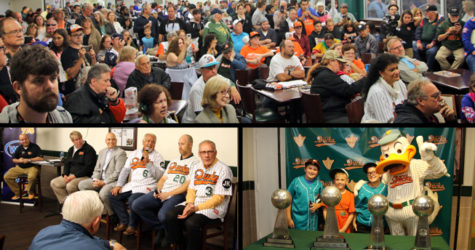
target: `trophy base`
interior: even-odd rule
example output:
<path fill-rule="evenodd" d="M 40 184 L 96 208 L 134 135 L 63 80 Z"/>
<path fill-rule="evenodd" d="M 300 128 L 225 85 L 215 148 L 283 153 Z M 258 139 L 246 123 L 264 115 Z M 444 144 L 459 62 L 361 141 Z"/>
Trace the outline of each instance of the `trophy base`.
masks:
<path fill-rule="evenodd" d="M 264 242 L 264 246 L 268 247 L 272 247 L 289 248 L 295 248 L 295 246 L 292 239 L 291 239 L 289 235 L 289 239 L 288 239 L 270 238 L 272 237 L 267 238 L 265 244 Z"/>
<path fill-rule="evenodd" d="M 331 249 L 336 249 L 340 250 L 345 249 L 351 249 L 348 245 L 345 240 L 342 236 L 336 237 L 329 237 L 323 238 L 325 237 L 321 236 L 317 238 L 317 241 L 315 241 L 311 250 L 322 249 L 330 250 Z"/>
<path fill-rule="evenodd" d="M 363 249 L 366 250 L 390 250 L 390 248 L 385 246 L 370 246 L 372 245 L 368 246 L 365 248 Z"/>

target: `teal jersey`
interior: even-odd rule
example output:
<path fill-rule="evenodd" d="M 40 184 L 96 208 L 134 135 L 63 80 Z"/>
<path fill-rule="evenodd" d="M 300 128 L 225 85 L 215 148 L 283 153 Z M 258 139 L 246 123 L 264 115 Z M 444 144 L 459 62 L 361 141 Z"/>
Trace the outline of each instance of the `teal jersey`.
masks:
<path fill-rule="evenodd" d="M 314 181 L 310 183 L 305 180 L 305 176 L 299 176 L 294 179 L 291 183 L 288 189 L 292 197 L 292 203 L 291 216 L 293 221 L 295 225 L 295 229 L 301 230 L 312 231 L 316 231 L 318 228 L 318 212 L 312 213 L 309 208 L 309 201 L 312 201 L 313 203 L 320 202 L 320 196 L 323 186 L 318 176 L 316 177 Z"/>
<path fill-rule="evenodd" d="M 358 194 L 355 198 L 355 209 L 357 213 L 357 222 L 358 222 L 366 226 L 371 227 L 373 220 L 373 215 L 369 211 L 367 207 L 367 203 L 372 196 L 376 194 L 381 194 L 387 197 L 387 185 L 382 183 L 378 187 L 374 188 L 370 187 L 366 182 L 361 188 L 358 192 Z"/>

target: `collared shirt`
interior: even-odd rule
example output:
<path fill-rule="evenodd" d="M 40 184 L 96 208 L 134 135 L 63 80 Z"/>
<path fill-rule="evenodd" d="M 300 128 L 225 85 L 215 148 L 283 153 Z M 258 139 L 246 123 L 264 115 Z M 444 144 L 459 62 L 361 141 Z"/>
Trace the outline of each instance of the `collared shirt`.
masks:
<path fill-rule="evenodd" d="M 108 149 L 106 155 L 105 161 L 102 172 L 102 180 L 105 180 L 105 173 L 108 166 L 108 162 L 109 163 L 112 152 L 112 149 Z"/>

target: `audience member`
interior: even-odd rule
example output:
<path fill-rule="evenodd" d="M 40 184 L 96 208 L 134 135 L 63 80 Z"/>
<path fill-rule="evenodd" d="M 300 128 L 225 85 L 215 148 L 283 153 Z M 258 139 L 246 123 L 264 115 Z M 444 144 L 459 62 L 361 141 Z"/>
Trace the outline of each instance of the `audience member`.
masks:
<path fill-rule="evenodd" d="M 407 97 L 407 92 L 406 85 L 400 79 L 400 73 L 398 67 L 399 60 L 396 56 L 388 54 L 382 54 L 375 59 L 372 64 L 368 73 L 368 79 L 361 94 L 365 100 L 364 109 L 364 115 L 362 118 L 362 122 L 373 123 L 393 123 L 395 115 L 394 110 L 396 105 L 401 104 Z"/>
<path fill-rule="evenodd" d="M 329 18 L 325 20 L 327 21 L 326 22 L 322 21 L 320 22 L 325 23 L 325 27 L 324 31 L 325 35 L 327 33 L 332 33 L 335 38 L 341 40 L 343 36 L 343 35 L 339 28 L 336 27 L 334 23 L 333 19 Z"/>
<path fill-rule="evenodd" d="M 277 43 L 277 34 L 274 29 L 271 28 L 271 26 L 268 21 L 265 21 L 261 22 L 260 27 L 257 31 L 259 33 L 260 39 L 260 44 L 269 48 L 275 48 L 275 47 Z"/>
<path fill-rule="evenodd" d="M 347 60 L 350 67 L 350 68 L 347 72 L 349 76 L 353 76 L 353 73 L 359 75 L 355 78 L 359 79 L 364 76 L 366 76 L 365 64 L 360 60 L 362 59 L 357 59 L 355 55 L 356 55 L 356 48 L 351 44 L 346 44 L 342 46 L 342 57 Z"/>
<path fill-rule="evenodd" d="M 419 80 L 423 79 L 423 75 L 428 69 L 427 65 L 423 62 L 405 55 L 405 50 L 400 39 L 397 37 L 390 37 L 386 43 L 388 54 L 391 54 L 395 56 L 399 59 L 398 66 L 400 73 L 400 77 L 405 83 L 409 83 L 415 80 Z"/>
<path fill-rule="evenodd" d="M 254 30 L 257 30 L 262 22 L 268 19 L 266 17 L 265 15 L 266 1 L 262 0 L 258 1 L 257 2 L 256 9 L 253 14 L 251 19 Z"/>
<path fill-rule="evenodd" d="M 235 76 L 235 72 L 237 69 L 240 70 L 245 70 L 246 68 L 246 62 L 244 58 L 239 54 L 236 54 L 233 48 L 232 49 L 231 47 L 224 50 L 222 56 L 223 54 L 218 70 L 218 74 L 228 79 L 232 82 L 236 82 Z"/>
<path fill-rule="evenodd" d="M 7 104 L 11 104 L 17 101 L 18 99 L 18 95 L 14 90 L 11 81 L 10 72 L 7 66 L 7 57 L 6 48 L 4 45 L 3 40 L 4 39 L 0 38 L 0 96 L 5 100 Z M 3 109 L 3 105 L 1 108 Z"/>
<path fill-rule="evenodd" d="M 10 73 L 14 91 L 20 96 L 19 102 L 13 103 L 5 107 L 0 114 L 0 123 L 72 123 L 71 115 L 63 108 L 57 105 L 59 100 L 58 85 L 57 78 L 58 80 L 59 69 L 57 59 L 45 47 L 38 45 L 29 46 L 19 51 L 11 60 Z"/>
<path fill-rule="evenodd" d="M 306 29 L 302 32 L 306 35 L 307 35 L 311 34 L 314 28 L 314 25 L 313 25 L 315 21 L 321 21 L 318 16 L 317 12 L 312 8 L 309 5 L 309 1 L 307 0 L 302 0 L 300 3 L 300 7 L 297 12 L 297 14 L 302 23 L 305 28 Z"/>
<path fill-rule="evenodd" d="M 113 68 L 113 74 L 112 78 L 116 85 L 119 91 L 119 96 L 123 96 L 124 91 L 126 87 L 127 81 L 130 75 L 135 69 L 135 61 L 137 52 L 136 48 L 129 46 L 125 46 L 119 53 L 118 61 L 117 65 Z"/>
<path fill-rule="evenodd" d="M 312 48 L 312 52 L 315 56 L 317 58 L 322 58 L 323 56 L 326 52 L 328 50 L 332 47 L 333 44 L 341 42 L 339 40 L 334 37 L 332 33 L 327 33 L 323 36 L 323 40 L 314 47 Z"/>
<path fill-rule="evenodd" d="M 280 22 L 279 35 L 279 40 L 282 40 L 287 39 L 286 34 L 286 33 L 290 32 L 294 32 L 294 23 L 298 21 L 298 19 L 297 10 L 293 8 L 288 11 L 288 16 L 285 20 L 285 21 Z"/>
<path fill-rule="evenodd" d="M 266 82 L 273 82 L 277 81 L 280 82 L 287 81 L 295 79 L 305 79 L 305 71 L 300 62 L 299 58 L 295 55 L 294 46 L 293 42 L 287 39 L 282 41 L 280 45 L 280 52 L 273 56 L 270 62 L 269 71 L 269 75 Z"/>
<path fill-rule="evenodd" d="M 223 77 L 216 75 L 208 80 L 203 91 L 203 95 L 201 103 L 203 110 L 197 115 L 195 119 L 195 123 L 239 123 L 239 122 L 236 116 L 236 112 L 233 106 L 229 104 L 230 96 L 230 86 L 229 80 Z"/>
<path fill-rule="evenodd" d="M 190 183 L 187 190 L 186 201 L 171 209 L 166 214 L 166 222 L 169 241 L 174 244 L 183 244 L 183 249 L 195 249 L 201 245 L 201 228 L 205 225 L 216 222 L 223 221 L 226 214 L 232 192 L 232 187 L 233 175 L 231 169 L 225 164 L 216 158 L 217 154 L 215 143 L 209 140 L 205 140 L 199 144 L 199 154 L 201 161 L 197 166 L 190 170 Z M 204 172 L 215 172 L 215 178 L 211 179 L 205 177 Z M 183 235 L 184 228 L 187 233 L 186 241 Z"/>
<path fill-rule="evenodd" d="M 381 25 L 381 32 L 382 42 L 385 43 L 388 37 L 395 36 L 397 31 L 397 23 L 400 18 L 399 13 L 398 15 L 399 7 L 395 4 L 390 4 L 387 9 L 388 9 L 387 15 L 383 18 Z"/>
<path fill-rule="evenodd" d="M 100 51 L 101 43 L 101 34 L 97 30 L 93 24 L 90 18 L 85 18 L 81 24 L 82 28 L 83 28 L 84 34 L 83 38 L 82 45 L 88 46 L 92 46 L 93 50 L 98 52 Z M 99 52 L 98 55 L 99 57 Z"/>
<path fill-rule="evenodd" d="M 247 33 L 248 35 L 253 29 L 252 22 L 251 18 L 248 13 L 245 12 L 245 8 L 244 4 L 240 2 L 240 3 L 237 4 L 235 16 L 234 14 L 233 19 L 233 25 L 236 20 L 240 20 L 242 22 L 243 26 L 242 28 L 243 32 Z"/>
<path fill-rule="evenodd" d="M 62 212 L 63 219 L 60 224 L 47 227 L 43 229 L 35 236 L 29 249 L 69 249 L 73 250 L 86 248 L 91 249 L 109 249 L 120 250 L 125 249 L 120 243 L 113 241 L 109 241 L 103 240 L 94 235 L 99 229 L 101 221 L 101 217 L 104 206 L 96 191 L 80 191 L 68 196 L 63 207 Z"/>
<path fill-rule="evenodd" d="M 155 150 L 156 138 L 155 134 L 145 134 L 142 142 L 143 148 L 136 150 L 129 154 L 124 166 L 121 171 L 116 185 L 111 191 L 109 195 L 109 199 L 112 208 L 119 218 L 120 224 L 113 229 L 116 231 L 123 232 L 124 235 L 130 235 L 135 234 L 139 218 L 135 211 L 131 210 L 129 215 L 125 201 L 128 201 L 129 207 L 133 207 L 137 198 L 155 190 L 157 181 L 160 179 L 164 171 L 165 162 L 161 154 Z M 129 173 L 132 176 L 128 182 Z"/>
<path fill-rule="evenodd" d="M 173 5 L 169 5 L 167 9 L 168 13 L 168 18 L 163 21 L 160 26 L 160 37 L 163 37 L 165 35 L 170 32 L 177 32 L 180 30 L 186 30 L 186 26 L 183 20 L 179 18 L 176 17 L 175 12 L 176 11 Z M 162 39 L 160 38 L 160 42 Z"/>
<path fill-rule="evenodd" d="M 187 53 L 187 49 L 191 43 L 191 39 L 187 39 L 185 40 L 179 37 L 177 37 L 172 40 L 169 45 L 167 53 L 167 57 L 166 64 L 167 68 L 184 68 L 188 67 L 188 63 L 186 61 Z"/>
<path fill-rule="evenodd" d="M 266 47 L 264 46 L 259 45 L 259 33 L 255 31 L 250 32 L 250 37 L 249 44 L 242 47 L 240 54 L 245 58 L 247 65 L 247 67 L 254 69 L 265 63 L 266 57 L 273 56 L 273 52 Z"/>
<path fill-rule="evenodd" d="M 171 80 L 169 75 L 165 71 L 160 68 L 151 66 L 150 59 L 145 55 L 141 55 L 136 58 L 135 63 L 135 69 L 130 75 L 127 81 L 126 88 L 132 87 L 136 87 L 138 91 L 147 84 L 151 84 L 152 83 L 161 85 L 168 89 L 170 89 L 171 84 Z"/>
<path fill-rule="evenodd" d="M 320 63 L 321 64 L 316 64 L 308 71 L 307 82 L 311 84 L 311 93 L 316 94 L 320 94 L 323 114 L 323 119 L 325 123 L 348 123 L 348 119 L 345 107 L 351 100 L 351 98 L 360 92 L 362 87 L 362 81 L 349 84 L 337 76 L 337 72 L 341 71 L 345 63 L 349 62 L 337 54 L 337 52 L 333 50 L 328 50 L 324 55 Z"/>
<path fill-rule="evenodd" d="M 91 18 L 96 26 L 95 21 L 93 17 L 93 13 L 94 9 L 92 5 L 92 4 L 85 2 L 82 6 L 82 12 L 78 19 L 77 18 L 75 24 L 80 25 L 86 17 L 87 18 Z"/>
<path fill-rule="evenodd" d="M 293 35 L 294 39 L 298 42 L 301 48 L 303 49 L 304 53 L 304 57 L 308 59 L 311 55 L 311 49 L 309 43 L 308 37 L 303 33 L 303 27 L 302 22 L 298 21 L 294 23 L 294 27 L 295 31 Z"/>
<path fill-rule="evenodd" d="M 475 15 L 475 4 L 473 1 L 467 0 L 462 2 L 462 9 L 465 14 L 464 15 L 461 19 L 461 21 L 466 22 L 467 22 L 472 19 Z"/>
<path fill-rule="evenodd" d="M 244 37 L 249 36 L 249 34 L 245 32 L 243 32 L 243 21 L 239 19 L 237 19 L 233 21 L 233 33 L 231 34 L 231 38 L 233 42 L 233 44 L 234 50 L 236 54 L 240 54 L 240 52 L 243 46 L 245 46 L 244 40 L 243 42 Z M 209 52 L 207 51 L 206 51 L 205 54 L 211 54 L 206 52 Z"/>
<path fill-rule="evenodd" d="M 279 7 L 278 10 L 275 11 L 273 17 L 274 28 L 277 33 L 279 33 L 281 23 L 286 21 L 287 15 L 287 2 L 285 1 L 280 1 Z"/>
<path fill-rule="evenodd" d="M 409 58 L 413 58 L 413 50 L 412 45 L 414 38 L 416 28 L 414 24 L 413 18 L 413 14 L 409 10 L 405 10 L 402 14 L 399 22 L 398 29 L 396 29 L 396 33 L 395 35 L 400 38 L 401 38 L 405 51 L 405 53 Z"/>
<path fill-rule="evenodd" d="M 203 39 L 205 39 L 208 34 L 213 33 L 216 35 L 217 42 L 217 46 L 216 46 L 218 53 L 220 53 L 225 49 L 225 45 L 228 44 L 232 44 L 231 33 L 229 29 L 223 21 L 222 23 L 222 12 L 218 9 L 216 8 L 211 11 L 211 15 L 209 18 L 209 20 L 205 25 L 203 32 Z"/>
<path fill-rule="evenodd" d="M 67 156 L 64 160 L 64 166 L 62 175 L 51 180 L 50 185 L 60 205 L 63 204 L 67 196 L 79 190 L 78 185 L 80 181 L 90 178 L 93 172 L 97 159 L 96 152 L 93 147 L 83 140 L 81 132 L 76 131 L 72 131 L 69 136 L 73 145 L 67 152 Z"/>
<path fill-rule="evenodd" d="M 333 21 L 337 24 L 335 25 L 339 27 L 344 26 L 345 22 L 350 21 L 354 23 L 357 21 L 353 14 L 350 12 L 348 12 L 348 4 L 346 3 L 342 3 L 340 6 L 340 15 L 335 16 Z"/>
<path fill-rule="evenodd" d="M 34 164 L 31 162 L 43 160 L 43 154 L 41 149 L 36 143 L 30 142 L 29 138 L 27 134 L 19 134 L 19 141 L 20 145 L 16 149 L 12 156 L 12 162 L 16 165 L 7 171 L 3 178 L 10 189 L 14 194 L 14 196 L 10 198 L 13 200 L 17 200 L 24 196 L 20 192 L 19 184 L 15 181 L 20 175 L 27 174 L 28 184 L 25 191 L 28 193 L 27 199 L 33 199 L 35 196 L 34 190 L 37 179 L 37 175 L 39 174 L 39 166 Z"/>
<path fill-rule="evenodd" d="M 471 123 L 471 124 L 475 123 L 475 74 L 473 74 L 470 79 L 469 92 L 462 98 L 461 105 L 461 119 L 463 123 Z"/>
<path fill-rule="evenodd" d="M 107 147 L 99 151 L 98 157 L 91 178 L 83 180 L 78 184 L 79 190 L 94 190 L 98 192 L 100 197 L 104 204 L 104 208 L 108 215 L 113 215 L 114 213 L 110 205 L 108 197 L 110 192 L 116 185 L 121 169 L 122 169 L 127 158 L 126 152 L 124 150 L 117 146 L 117 139 L 114 133 L 108 132 L 105 138 L 105 142 Z"/>
<path fill-rule="evenodd" d="M 408 86 L 407 100 L 402 104 L 397 105 L 395 110 L 396 116 L 395 123 L 422 123 L 426 124 L 435 123 L 433 124 L 439 123 L 438 119 L 433 115 L 439 111 L 446 121 L 450 122 L 456 120 L 456 113 L 444 103 L 440 92 L 434 84 L 430 80 L 424 79 L 426 80 L 418 80 L 411 82 Z"/>
<path fill-rule="evenodd" d="M 360 23 L 357 27 L 358 36 L 355 39 L 355 46 L 357 49 L 357 56 L 360 57 L 364 53 L 370 53 L 374 55 L 378 52 L 379 47 L 379 43 L 377 39 L 371 34 L 370 33 L 369 25 L 364 23 Z"/>
<path fill-rule="evenodd" d="M 111 87 L 110 80 L 110 68 L 104 64 L 100 63 L 91 67 L 87 75 L 87 79 L 85 84 L 79 88 L 68 97 L 64 106 L 71 114 L 75 123 L 93 123 L 97 124 L 102 123 L 121 123 L 125 116 L 126 109 L 123 101 L 119 98 L 117 89 Z"/>
<path fill-rule="evenodd" d="M 312 32 L 308 37 L 310 48 L 313 50 L 314 47 L 318 44 L 324 40 L 324 35 L 322 23 L 319 21 L 315 21 L 314 24 L 314 29 Z"/>
<path fill-rule="evenodd" d="M 97 62 L 104 63 L 106 58 L 106 53 L 111 50 L 112 46 L 112 40 L 111 36 L 107 35 L 103 35 L 101 40 L 100 43 L 100 49 L 97 54 L 97 57 L 96 55 Z"/>
<path fill-rule="evenodd" d="M 8 17 L 0 21 L 0 34 L 6 49 L 7 58 L 11 59 L 21 48 L 24 43 L 24 37 L 22 27 L 18 21 L 10 17 Z"/>
<path fill-rule="evenodd" d="M 425 52 L 426 62 L 430 71 L 435 71 L 435 57 L 437 52 L 439 48 L 437 44 L 437 27 L 445 20 L 438 17 L 437 8 L 435 5 L 429 5 L 426 10 L 426 16 L 417 27 L 415 35 L 415 42 L 413 42 L 413 47 L 414 57 L 422 62 L 422 57 Z"/>
<path fill-rule="evenodd" d="M 471 19 L 465 23 L 462 36 L 462 41 L 464 45 L 465 57 L 468 67 L 470 71 L 475 72 L 475 41 L 471 41 L 473 40 L 471 38 L 474 33 L 473 32 L 475 28 L 475 19 L 471 18 L 473 19 Z"/>
<path fill-rule="evenodd" d="M 442 22 L 437 28 L 437 39 L 441 44 L 441 45 L 435 57 L 439 63 L 442 70 L 455 69 L 459 68 L 463 64 L 464 60 L 464 46 L 462 42 L 462 29 L 465 23 L 459 19 L 459 12 L 458 8 L 449 8 L 449 18 Z M 455 56 L 454 62 L 450 65 L 447 58 L 451 55 Z"/>
<path fill-rule="evenodd" d="M 325 9 L 324 1 L 318 1 L 316 7 L 317 5 L 317 11 L 316 15 L 319 20 L 323 23 L 326 23 L 327 21 L 330 17 L 329 13 Z"/>
<path fill-rule="evenodd" d="M 151 16 L 152 8 L 151 10 L 151 5 L 148 3 L 144 3 L 142 7 L 143 7 L 143 10 L 141 14 L 134 22 L 133 29 L 134 33 L 137 33 L 138 35 L 137 39 L 142 42 L 142 38 L 145 36 L 144 32 L 146 28 L 149 28 L 151 32 L 151 36 L 155 38 L 155 42 L 158 43 L 159 39 L 158 32 L 158 24 L 157 20 L 153 17 Z"/>
<path fill-rule="evenodd" d="M 170 124 L 177 122 L 169 117 L 168 110 L 171 104 L 171 98 L 170 94 L 166 88 L 160 85 L 156 84 L 148 84 L 139 91 L 138 96 L 139 109 L 142 114 L 139 123 L 158 124 L 162 123 L 165 124 Z"/>

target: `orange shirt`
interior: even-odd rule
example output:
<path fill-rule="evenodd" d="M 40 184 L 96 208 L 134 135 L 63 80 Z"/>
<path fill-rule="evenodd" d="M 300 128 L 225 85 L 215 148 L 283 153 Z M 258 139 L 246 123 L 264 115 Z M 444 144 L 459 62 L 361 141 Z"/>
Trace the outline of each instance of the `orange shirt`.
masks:
<path fill-rule="evenodd" d="M 313 32 L 315 28 L 314 27 L 314 20 L 311 18 L 306 18 L 303 22 L 304 27 L 306 32 L 307 37 L 308 36 Z"/>
<path fill-rule="evenodd" d="M 338 227 L 340 230 L 344 226 L 348 218 L 350 213 L 355 213 L 355 204 L 354 199 L 355 201 L 354 195 L 353 193 L 347 190 L 341 195 L 342 197 L 339 204 L 335 206 L 336 215 L 337 219 Z M 350 224 L 345 232 L 346 233 L 350 233 L 350 230 L 351 226 Z M 323 205 L 324 207 L 328 207 L 324 204 Z"/>
<path fill-rule="evenodd" d="M 267 47 L 263 46 L 260 46 L 256 48 L 252 48 L 251 46 L 247 45 L 246 45 L 241 49 L 240 54 L 246 59 L 255 59 L 255 54 L 261 55 L 259 54 L 264 54 L 270 51 Z M 259 64 L 253 64 L 247 63 L 247 67 L 254 69 L 255 69 L 265 62 L 265 58 L 262 58 Z"/>
<path fill-rule="evenodd" d="M 156 53 L 155 56 L 157 56 L 165 54 L 165 50 L 163 45 L 161 42 L 159 45 Z"/>
<path fill-rule="evenodd" d="M 353 60 L 353 63 L 360 69 L 364 71 L 365 71 L 365 65 L 360 59 L 357 59 Z M 348 74 L 356 73 L 352 70 L 354 69 L 350 69 L 349 73 Z"/>

